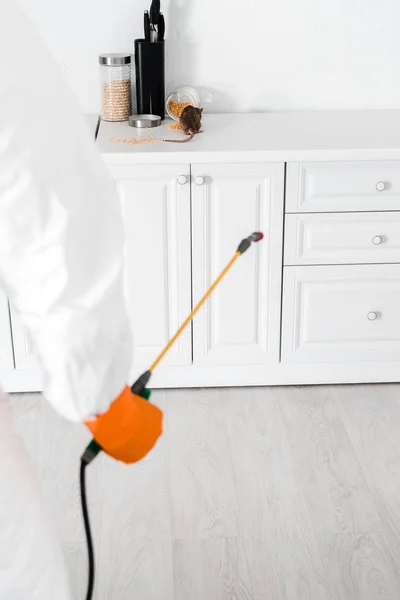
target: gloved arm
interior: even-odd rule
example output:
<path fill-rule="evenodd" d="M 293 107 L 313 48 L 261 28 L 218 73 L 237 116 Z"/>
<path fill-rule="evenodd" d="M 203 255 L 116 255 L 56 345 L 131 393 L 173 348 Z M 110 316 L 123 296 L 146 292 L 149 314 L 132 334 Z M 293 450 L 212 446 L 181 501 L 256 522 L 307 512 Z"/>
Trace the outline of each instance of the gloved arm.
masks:
<path fill-rule="evenodd" d="M 131 335 L 124 295 L 123 273 L 124 253 L 124 231 L 120 204 L 115 185 L 106 172 L 75 101 L 56 64 L 16 2 L 3 0 L 0 5 L 0 280 L 13 305 L 19 312 L 32 340 L 45 375 L 45 395 L 59 413 L 70 419 L 82 421 L 95 414 L 105 412 L 112 400 L 118 396 L 126 384 L 131 363 Z"/>

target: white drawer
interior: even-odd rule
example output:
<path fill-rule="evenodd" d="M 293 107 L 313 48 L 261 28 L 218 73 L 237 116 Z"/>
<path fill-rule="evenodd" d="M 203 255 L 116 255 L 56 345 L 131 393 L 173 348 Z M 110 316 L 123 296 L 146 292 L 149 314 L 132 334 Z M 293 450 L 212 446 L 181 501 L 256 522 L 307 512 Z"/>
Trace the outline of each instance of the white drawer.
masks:
<path fill-rule="evenodd" d="M 286 208 L 287 213 L 308 212 L 330 212 L 400 210 L 400 161 L 350 161 L 348 162 L 316 162 L 288 163 L 287 169 Z"/>
<path fill-rule="evenodd" d="M 282 362 L 290 363 L 400 360 L 400 265 L 365 265 L 363 266 L 319 266 L 285 267 L 284 274 L 282 328 Z"/>
<path fill-rule="evenodd" d="M 391 212 L 371 213 L 332 213 L 310 214 L 290 214 L 285 217 L 285 244 L 284 265 L 383 263 L 400 262 L 400 212 Z"/>

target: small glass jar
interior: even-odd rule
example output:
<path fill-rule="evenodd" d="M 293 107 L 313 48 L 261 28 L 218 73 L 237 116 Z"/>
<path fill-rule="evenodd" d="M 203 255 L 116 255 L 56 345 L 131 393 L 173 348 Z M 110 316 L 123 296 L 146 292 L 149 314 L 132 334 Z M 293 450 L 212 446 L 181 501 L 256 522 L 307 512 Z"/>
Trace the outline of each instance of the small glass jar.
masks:
<path fill-rule="evenodd" d="M 166 103 L 166 110 L 170 118 L 176 121 L 178 121 L 183 110 L 186 106 L 191 105 L 195 107 L 200 107 L 200 96 L 196 90 L 189 86 L 180 86 L 168 96 Z"/>
<path fill-rule="evenodd" d="M 128 120 L 131 113 L 131 55 L 123 54 L 103 54 L 99 56 L 101 87 L 101 118 L 106 121 L 124 121 Z"/>

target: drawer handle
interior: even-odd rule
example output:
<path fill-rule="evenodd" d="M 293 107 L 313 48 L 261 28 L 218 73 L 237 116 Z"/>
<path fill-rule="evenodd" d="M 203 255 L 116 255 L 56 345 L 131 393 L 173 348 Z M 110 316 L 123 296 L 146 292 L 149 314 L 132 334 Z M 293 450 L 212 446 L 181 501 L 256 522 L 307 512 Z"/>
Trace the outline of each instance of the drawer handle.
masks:
<path fill-rule="evenodd" d="M 372 243 L 375 245 L 379 245 L 381 244 L 383 240 L 381 236 L 377 235 L 379 236 L 374 236 L 372 240 Z"/>
<path fill-rule="evenodd" d="M 185 175 L 179 175 L 177 178 L 178 183 L 181 185 L 185 185 L 187 182 L 187 176 Z"/>
<path fill-rule="evenodd" d="M 382 181 L 379 181 L 376 185 L 376 190 L 380 192 L 384 191 L 386 188 L 386 183 Z"/>
<path fill-rule="evenodd" d="M 373 321 L 375 321 L 378 317 L 378 313 L 373 311 L 370 311 L 367 316 L 368 320 Z"/>
<path fill-rule="evenodd" d="M 204 185 L 205 180 L 203 176 L 196 176 L 195 178 L 195 182 L 197 186 L 201 186 Z"/>

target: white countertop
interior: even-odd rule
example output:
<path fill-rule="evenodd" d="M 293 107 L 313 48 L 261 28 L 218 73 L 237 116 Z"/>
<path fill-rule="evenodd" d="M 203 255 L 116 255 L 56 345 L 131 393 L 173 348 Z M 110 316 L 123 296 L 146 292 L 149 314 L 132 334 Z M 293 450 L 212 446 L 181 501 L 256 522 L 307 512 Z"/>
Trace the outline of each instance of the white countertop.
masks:
<path fill-rule="evenodd" d="M 200 163 L 209 160 L 227 162 L 325 160 L 381 160 L 400 159 L 400 111 L 338 111 L 235 114 L 205 114 L 203 120 L 203 132 L 187 144 L 160 143 L 131 146 L 113 142 L 112 137 L 127 138 L 146 136 L 146 131 L 129 127 L 128 122 L 114 123 L 101 121 L 97 141 L 98 147 L 108 163 L 134 163 L 138 164 L 183 162 Z M 169 130 L 168 125 L 171 121 L 166 120 L 161 127 L 148 129 L 149 135 L 159 138 L 183 139 L 183 132 Z"/>

